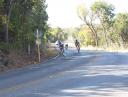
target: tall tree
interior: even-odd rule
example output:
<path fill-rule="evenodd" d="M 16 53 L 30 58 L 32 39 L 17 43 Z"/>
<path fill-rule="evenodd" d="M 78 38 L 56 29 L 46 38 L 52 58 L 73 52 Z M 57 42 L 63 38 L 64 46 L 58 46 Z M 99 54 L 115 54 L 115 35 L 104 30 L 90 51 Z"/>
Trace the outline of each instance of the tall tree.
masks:
<path fill-rule="evenodd" d="M 9 41 L 9 28 L 10 18 L 12 10 L 13 7 L 16 1 L 17 0 L 4 0 L 3 3 L 3 7 L 4 11 L 3 9 L 4 15 L 5 19 L 6 18 L 4 23 L 4 27 L 5 39 L 6 43 L 10 42 Z"/>
<path fill-rule="evenodd" d="M 109 43 L 108 44 L 107 33 L 109 30 L 109 29 L 112 25 L 113 24 L 114 10 L 115 9 L 113 5 L 111 4 L 106 3 L 108 2 L 102 1 L 98 1 L 94 2 L 94 3 L 91 8 L 93 12 L 97 15 L 99 19 L 103 29 L 105 39 L 107 47 L 108 47 Z"/>
<path fill-rule="evenodd" d="M 21 48 L 26 48 L 26 45 L 31 42 L 32 43 L 34 43 L 34 32 L 37 28 L 43 32 L 44 33 L 46 33 L 47 28 L 47 24 L 48 16 L 46 10 L 47 6 L 45 0 L 3 0 L 1 1 L 0 2 L 0 21 L 0 37 L 2 37 L 2 39 L 4 35 L 4 40 L 5 40 L 7 44 L 8 42 L 13 43 L 11 42 L 18 44 L 16 45 L 20 45 Z M 1 30 L 4 29 L 4 31 Z M 2 33 L 3 31 L 4 33 L 4 34 Z M 17 47 L 19 46 L 14 46 Z"/>
<path fill-rule="evenodd" d="M 90 29 L 92 33 L 95 43 L 96 46 L 98 46 L 98 38 L 97 31 L 97 27 L 96 27 L 94 22 L 96 18 L 94 13 L 91 11 L 90 12 L 86 9 L 84 5 L 80 5 L 77 10 L 77 13 L 80 19 L 86 23 L 86 24 Z"/>

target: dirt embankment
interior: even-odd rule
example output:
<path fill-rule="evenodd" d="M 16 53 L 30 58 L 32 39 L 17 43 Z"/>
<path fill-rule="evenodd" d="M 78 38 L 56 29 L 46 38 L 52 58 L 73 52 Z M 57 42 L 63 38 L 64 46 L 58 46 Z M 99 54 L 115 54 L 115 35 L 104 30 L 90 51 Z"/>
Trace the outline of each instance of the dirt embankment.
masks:
<path fill-rule="evenodd" d="M 0 72 L 8 71 L 8 70 L 20 68 L 33 64 L 35 64 L 35 66 L 38 62 L 38 57 L 36 56 L 39 56 L 35 53 L 36 54 L 30 54 L 18 53 L 14 51 L 9 51 L 9 54 L 6 54 L 1 51 L 0 52 Z M 57 55 L 58 53 L 58 51 L 54 48 L 49 48 L 43 52 L 41 52 L 41 62 L 42 62 Z"/>

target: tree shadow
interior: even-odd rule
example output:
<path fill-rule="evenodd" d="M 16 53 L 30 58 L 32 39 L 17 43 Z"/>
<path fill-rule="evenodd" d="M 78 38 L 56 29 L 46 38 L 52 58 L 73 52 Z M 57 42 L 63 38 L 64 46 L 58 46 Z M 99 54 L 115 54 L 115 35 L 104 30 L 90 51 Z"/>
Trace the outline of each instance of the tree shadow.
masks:
<path fill-rule="evenodd" d="M 128 92 L 128 86 L 127 82 L 128 78 L 128 66 L 127 68 L 128 62 L 128 53 L 123 54 L 118 52 L 101 52 L 100 51 L 101 55 L 98 60 L 97 60 L 92 63 L 86 64 L 86 66 L 82 65 L 84 64 L 79 65 L 83 67 L 78 68 L 75 70 L 71 71 L 71 70 L 66 72 L 69 72 L 65 75 L 75 74 L 70 78 L 69 78 L 65 81 L 60 82 L 62 83 L 56 84 L 59 86 L 50 87 L 52 91 L 46 96 L 49 97 L 118 97 L 124 97 L 128 96 L 127 90 Z M 91 51 L 90 54 L 92 54 Z M 104 55 L 105 53 L 105 57 Z M 47 92 L 46 90 L 45 92 Z"/>

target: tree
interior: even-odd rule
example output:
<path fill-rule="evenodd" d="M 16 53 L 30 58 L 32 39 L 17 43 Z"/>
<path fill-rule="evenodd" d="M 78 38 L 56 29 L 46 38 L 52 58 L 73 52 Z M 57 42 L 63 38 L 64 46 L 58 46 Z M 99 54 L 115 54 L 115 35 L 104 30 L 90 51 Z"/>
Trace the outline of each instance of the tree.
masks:
<path fill-rule="evenodd" d="M 48 16 L 46 10 L 47 6 L 45 2 L 45 0 L 2 0 L 4 1 L 0 1 L 0 8 L 1 6 L 0 13 L 0 35 L 2 40 L 1 41 L 5 40 L 7 44 L 9 42 L 11 45 L 12 43 L 16 45 L 15 48 L 18 47 L 25 51 L 25 50 L 29 44 L 34 45 L 34 33 L 37 28 L 42 31 L 44 36 L 45 36 L 46 33 L 48 28 L 47 25 Z M 3 30 L 4 28 L 4 32 Z M 4 36 L 4 40 L 3 38 Z M 42 39 L 43 41 L 43 38 Z"/>
<path fill-rule="evenodd" d="M 80 27 L 80 31 L 77 33 L 77 37 L 79 37 L 80 43 L 84 46 L 94 45 L 93 46 L 95 45 L 95 41 L 93 40 L 91 31 L 88 26 L 83 25 L 83 26 Z"/>
<path fill-rule="evenodd" d="M 17 0 L 3 0 L 3 11 L 5 19 L 4 26 L 5 40 L 7 44 L 9 41 L 9 28 L 10 18 L 12 10 L 13 7 L 16 1 Z"/>
<path fill-rule="evenodd" d="M 80 5 L 77 9 L 77 13 L 80 19 L 86 23 L 86 24 L 90 29 L 92 33 L 94 41 L 95 41 L 95 45 L 98 46 L 98 41 L 97 28 L 95 25 L 95 23 L 94 23 L 96 18 L 95 17 L 94 13 L 91 11 L 90 12 L 88 11 L 87 10 L 84 5 Z"/>
<path fill-rule="evenodd" d="M 109 43 L 108 45 L 107 32 L 109 32 L 109 30 L 113 23 L 114 11 L 113 13 L 114 9 L 114 6 L 111 4 L 106 3 L 108 2 L 102 1 L 98 1 L 94 2 L 94 3 L 91 8 L 93 12 L 97 15 L 99 19 L 103 29 L 105 39 L 107 47 L 108 47 Z"/>
<path fill-rule="evenodd" d="M 115 31 L 115 33 L 118 37 L 119 39 L 118 40 L 120 41 L 120 45 L 124 46 L 122 47 L 126 46 L 126 45 L 128 42 L 128 13 L 120 13 L 116 15 L 115 21 L 114 25 L 116 33 Z M 121 41 L 122 41 L 122 42 L 121 43 Z"/>
<path fill-rule="evenodd" d="M 68 37 L 67 38 L 68 34 L 68 33 L 64 31 L 66 30 L 58 27 L 56 28 L 50 28 L 49 31 L 49 36 L 48 37 L 51 42 L 54 42 L 59 39 L 63 41 L 65 41 Z"/>

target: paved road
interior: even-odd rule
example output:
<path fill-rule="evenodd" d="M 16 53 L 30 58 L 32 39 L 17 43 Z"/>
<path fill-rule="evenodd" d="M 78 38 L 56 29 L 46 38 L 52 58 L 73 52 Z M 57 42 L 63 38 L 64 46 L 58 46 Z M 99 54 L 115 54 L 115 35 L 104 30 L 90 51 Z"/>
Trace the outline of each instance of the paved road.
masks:
<path fill-rule="evenodd" d="M 83 50 L 79 55 L 76 51 L 72 50 L 71 52 L 67 51 L 65 55 L 65 57 L 61 56 L 55 59 L 45 63 L 37 65 L 30 66 L 26 68 L 7 72 L 0 75 L 0 97 L 128 97 L 128 83 L 127 85 L 128 79 L 128 54 L 126 53 L 109 52 L 97 51 L 91 51 Z"/>

